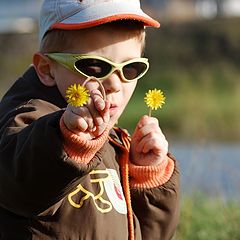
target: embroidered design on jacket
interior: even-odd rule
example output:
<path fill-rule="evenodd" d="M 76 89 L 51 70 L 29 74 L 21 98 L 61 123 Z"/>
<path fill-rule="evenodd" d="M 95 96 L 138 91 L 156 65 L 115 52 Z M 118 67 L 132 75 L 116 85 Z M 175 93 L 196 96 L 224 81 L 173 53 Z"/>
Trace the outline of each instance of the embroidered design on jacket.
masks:
<path fill-rule="evenodd" d="M 73 192 L 68 195 L 68 200 L 71 205 L 76 208 L 81 208 L 84 204 L 84 202 L 88 200 L 92 200 L 97 210 L 103 213 L 107 213 L 111 211 L 113 207 L 118 212 L 122 214 L 127 214 L 127 208 L 120 181 L 117 174 L 116 170 L 110 169 L 105 170 L 94 170 L 89 173 L 91 180 L 89 181 L 93 184 L 98 184 L 98 189 L 99 189 L 98 193 L 93 193 L 88 190 L 84 188 L 82 184 L 79 184 Z M 84 196 L 77 202 L 72 198 L 81 194 Z M 109 200 L 104 199 L 103 195 L 105 190 Z"/>

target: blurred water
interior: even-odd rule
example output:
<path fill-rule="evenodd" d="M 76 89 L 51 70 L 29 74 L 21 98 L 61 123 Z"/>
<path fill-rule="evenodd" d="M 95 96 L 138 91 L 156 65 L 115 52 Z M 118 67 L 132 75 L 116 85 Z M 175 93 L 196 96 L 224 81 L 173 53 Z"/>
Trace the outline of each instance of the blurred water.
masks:
<path fill-rule="evenodd" d="M 215 143 L 201 144 L 184 144 L 176 143 L 171 146 L 170 150 L 178 160 L 181 171 L 182 194 L 192 194 L 196 192 L 201 192 L 206 193 L 210 197 L 219 197 L 226 200 L 232 199 L 239 200 L 240 198 L 240 144 L 219 144 Z"/>

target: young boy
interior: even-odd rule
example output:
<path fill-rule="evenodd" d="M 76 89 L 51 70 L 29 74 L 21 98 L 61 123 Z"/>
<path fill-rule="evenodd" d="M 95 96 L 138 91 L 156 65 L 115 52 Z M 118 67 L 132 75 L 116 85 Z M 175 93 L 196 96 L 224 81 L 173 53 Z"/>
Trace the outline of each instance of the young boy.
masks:
<path fill-rule="evenodd" d="M 12 239 L 83 240 L 171 239 L 178 223 L 179 207 L 179 193 L 178 172 L 175 162 L 168 152 L 168 143 L 163 134 L 156 118 L 144 116 L 139 120 L 131 139 L 125 131 L 114 127 L 133 93 L 139 78 L 145 74 L 148 68 L 148 60 L 142 57 L 145 39 L 145 26 L 159 27 L 159 23 L 143 13 L 138 0 L 44 0 L 40 20 L 40 36 L 41 44 L 40 51 L 33 56 L 33 65 L 15 83 L 4 96 L 0 105 L 0 239 Z M 91 96 L 85 105 L 77 107 L 66 103 L 66 91 L 71 85 L 84 83 L 87 78 L 91 80 L 85 85 Z"/>

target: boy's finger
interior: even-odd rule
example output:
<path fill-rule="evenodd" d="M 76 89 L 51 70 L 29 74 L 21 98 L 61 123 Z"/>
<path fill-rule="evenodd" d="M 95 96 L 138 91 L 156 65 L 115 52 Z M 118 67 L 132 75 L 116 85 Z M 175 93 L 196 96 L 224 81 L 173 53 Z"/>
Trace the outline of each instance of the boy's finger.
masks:
<path fill-rule="evenodd" d="M 109 111 L 110 107 L 110 102 L 109 101 L 105 101 L 105 107 L 103 111 L 102 112 L 102 116 L 105 123 L 108 123 L 110 119 L 110 115 Z"/>
<path fill-rule="evenodd" d="M 71 106 L 70 110 L 72 114 L 72 122 L 75 118 L 77 122 L 78 118 L 81 120 L 82 119 L 84 120 L 84 124 L 83 121 L 79 121 L 79 125 L 82 124 L 84 125 L 83 127 L 81 126 L 77 127 L 84 131 L 88 130 L 87 129 L 91 131 L 95 128 L 95 124 L 92 116 L 88 108 L 84 106 L 80 107 L 73 107 Z M 85 125 L 86 123 L 87 125 L 86 127 Z"/>
<path fill-rule="evenodd" d="M 100 106 L 99 105 L 99 101 L 101 105 L 102 104 L 101 102 L 103 101 L 100 94 L 99 93 L 95 93 L 91 95 L 87 104 L 81 107 L 75 107 L 71 106 L 73 113 L 77 114 L 82 117 L 88 119 L 90 119 L 94 125 L 101 125 L 103 121 L 101 114 L 99 109 L 96 108 L 95 104 L 96 103 L 99 107 L 100 108 L 102 107 Z M 92 128 L 92 126 L 89 127 Z M 95 102 L 94 104 L 94 100 Z"/>
<path fill-rule="evenodd" d="M 164 136 L 161 130 L 158 125 L 157 125 L 154 123 L 149 123 L 151 124 L 144 125 L 140 128 L 137 127 L 133 135 L 133 138 L 138 141 L 139 141 L 143 138 L 148 135 L 152 135 L 156 134 L 162 137 L 164 137 Z"/>
<path fill-rule="evenodd" d="M 155 153 L 155 154 L 160 156 L 161 154 L 166 155 L 168 151 L 168 143 L 165 139 L 158 137 L 160 136 L 150 137 L 147 136 L 141 140 L 138 145 L 136 150 L 139 152 L 146 153 L 150 152 L 151 151 Z"/>
<path fill-rule="evenodd" d="M 101 112 L 101 116 L 103 121 L 101 125 L 100 123 L 97 127 L 96 125 L 96 130 L 94 132 L 94 136 L 96 137 L 100 135 L 105 131 L 108 126 L 110 119 L 109 108 L 110 110 L 110 102 L 106 101 L 105 104 L 105 109 Z"/>
<path fill-rule="evenodd" d="M 92 90 L 90 94 L 93 100 L 94 105 L 97 110 L 99 111 L 103 111 L 105 107 L 105 102 L 102 95 L 100 91 L 95 89 L 96 90 Z"/>
<path fill-rule="evenodd" d="M 103 124 L 95 128 L 97 129 L 94 131 L 94 135 L 97 136 L 101 135 L 106 129 L 108 125 L 107 123 L 103 123 Z"/>
<path fill-rule="evenodd" d="M 140 128 L 146 125 L 151 124 L 151 123 L 156 125 L 159 126 L 159 122 L 157 118 L 153 117 L 150 117 L 146 115 L 145 115 L 143 116 L 142 116 L 138 123 L 137 127 Z"/>
<path fill-rule="evenodd" d="M 64 115 L 64 122 L 67 128 L 72 131 L 75 132 L 79 130 L 79 131 L 83 132 L 87 130 L 88 129 L 88 125 L 86 121 L 81 117 L 75 114 L 71 114 L 71 112 L 67 112 L 67 110 Z"/>

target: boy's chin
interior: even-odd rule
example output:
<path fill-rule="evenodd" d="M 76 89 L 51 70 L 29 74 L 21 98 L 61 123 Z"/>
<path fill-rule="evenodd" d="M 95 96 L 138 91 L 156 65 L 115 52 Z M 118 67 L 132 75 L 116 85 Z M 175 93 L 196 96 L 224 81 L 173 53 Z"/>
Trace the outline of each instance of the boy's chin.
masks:
<path fill-rule="evenodd" d="M 109 123 L 109 127 L 112 128 L 116 125 L 118 124 L 118 118 L 114 117 L 116 118 L 113 117 L 115 116 L 111 117 Z"/>

